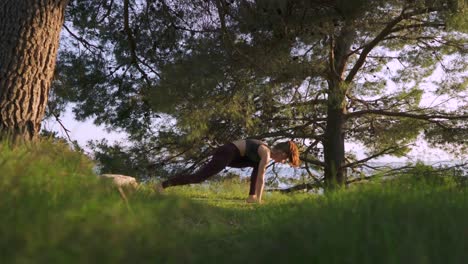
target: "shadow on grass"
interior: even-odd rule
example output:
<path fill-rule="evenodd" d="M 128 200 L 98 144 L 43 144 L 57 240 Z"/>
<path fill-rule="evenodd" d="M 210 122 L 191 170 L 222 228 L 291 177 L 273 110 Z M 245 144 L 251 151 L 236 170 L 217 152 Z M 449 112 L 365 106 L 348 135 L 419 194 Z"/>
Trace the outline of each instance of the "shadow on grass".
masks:
<path fill-rule="evenodd" d="M 462 263 L 468 256 L 467 240 L 468 198 L 467 188 L 448 182 L 433 184 L 400 181 L 372 184 L 353 189 L 329 193 L 324 196 L 271 194 L 265 197 L 265 204 L 259 205 L 246 204 L 247 185 L 223 183 L 219 186 L 177 188 L 164 195 L 156 195 L 148 187 L 128 194 L 130 211 L 114 187 L 98 179 L 92 172 L 91 163 L 79 155 L 54 146 L 11 151 L 1 150 L 0 170 L 4 173 L 0 180 L 0 263 L 220 263 L 265 262 L 284 263 Z"/>

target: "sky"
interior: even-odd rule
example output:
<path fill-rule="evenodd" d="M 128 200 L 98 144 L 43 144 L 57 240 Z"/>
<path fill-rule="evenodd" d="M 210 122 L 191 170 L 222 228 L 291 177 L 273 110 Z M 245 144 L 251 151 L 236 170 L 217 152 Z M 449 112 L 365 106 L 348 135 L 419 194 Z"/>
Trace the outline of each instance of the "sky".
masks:
<path fill-rule="evenodd" d="M 126 136 L 124 133 L 110 132 L 106 130 L 104 126 L 96 126 L 91 118 L 83 122 L 75 120 L 70 106 L 61 117 L 61 122 L 69 132 L 68 134 L 72 140 L 76 140 L 85 151 L 90 152 L 90 149 L 86 147 L 88 141 L 105 139 L 111 143 L 118 141 L 125 142 Z M 398 158 L 391 156 L 383 156 L 372 161 L 376 162 L 391 163 L 397 162 L 401 163 L 421 161 L 427 164 L 432 164 L 443 161 L 453 161 L 455 158 L 447 152 L 437 149 L 431 148 L 425 141 L 420 138 L 415 144 L 411 152 L 405 157 Z M 444 106 L 458 108 L 457 101 L 452 101 L 445 102 L 448 98 L 429 96 L 425 95 L 422 100 L 420 106 L 430 107 L 445 101 Z M 363 150 L 363 146 L 352 142 L 347 142 L 345 145 L 345 151 L 354 153 L 359 160 L 367 157 Z M 58 132 L 59 136 L 67 138 L 65 131 L 59 123 L 52 119 L 44 121 L 43 126 L 45 129 Z M 426 91 L 434 90 L 434 86 L 430 81 L 437 80 L 442 74 L 438 68 L 422 87 Z M 391 70 L 397 70 L 399 66 L 394 66 Z M 394 84 L 389 81 L 390 86 Z"/>
<path fill-rule="evenodd" d="M 118 141 L 125 142 L 125 133 L 109 132 L 102 126 L 97 126 L 93 124 L 93 120 L 89 119 L 84 122 L 75 120 L 70 106 L 65 113 L 62 114 L 61 123 L 69 130 L 68 134 L 72 140 L 76 140 L 88 153 L 90 149 L 86 147 L 88 140 L 96 140 L 107 139 L 110 143 Z M 449 161 L 455 158 L 444 151 L 432 148 L 424 140 L 419 139 L 412 150 L 407 157 L 399 158 L 388 156 L 384 156 L 374 160 L 380 162 L 409 162 L 422 161 L 429 164 L 441 161 Z M 59 136 L 67 138 L 67 134 L 58 122 L 52 119 L 44 121 L 43 126 L 45 129 L 58 132 Z M 362 145 L 347 142 L 345 146 L 346 152 L 353 152 L 359 159 L 366 158 Z M 427 80 L 428 82 L 424 88 L 428 90 L 434 89 L 433 85 L 431 86 L 430 81 L 440 79 L 442 74 L 440 67 Z M 444 100 L 444 98 L 427 97 L 423 99 L 422 106 L 430 106 Z M 389 65 L 393 72 L 401 68 L 399 63 L 395 62 Z M 446 104 L 456 107 L 456 102 Z M 393 87 L 389 87 L 390 93 Z"/>
<path fill-rule="evenodd" d="M 83 122 L 75 120 L 71 108 L 73 107 L 69 107 L 66 112 L 62 114 L 61 118 L 61 122 L 64 127 L 69 130 L 68 134 L 71 140 L 76 140 L 79 144 L 82 147 L 89 152 L 89 148 L 86 147 L 88 141 L 93 140 L 107 139 L 110 143 L 120 141 L 125 141 L 126 136 L 122 133 L 112 132 L 107 131 L 104 126 L 98 126 L 94 124 L 92 119 L 89 119 Z M 62 127 L 59 122 L 54 119 L 44 120 L 43 125 L 44 129 L 58 132 L 58 135 L 61 137 L 67 138 L 67 135 Z"/>
<path fill-rule="evenodd" d="M 84 122 L 81 122 L 74 119 L 71 107 L 62 116 L 61 122 L 70 132 L 68 133 L 72 141 L 75 140 L 87 151 L 90 149 L 85 146 L 89 140 L 99 140 L 104 138 L 111 142 L 125 142 L 125 133 L 109 132 L 102 126 L 97 126 L 93 124 L 93 120 L 90 119 Z M 426 163 L 431 164 L 443 161 L 450 161 L 454 159 L 452 156 L 444 151 L 432 148 L 423 140 L 418 140 L 413 149 L 408 155 L 408 157 L 399 158 L 388 156 L 384 156 L 372 161 L 385 163 L 404 162 L 402 163 L 411 162 L 422 161 Z M 67 136 L 60 124 L 54 120 L 47 120 L 42 124 L 46 129 L 58 132 L 59 136 L 67 138 Z M 359 144 L 351 143 L 346 143 L 345 147 L 346 151 L 351 151 L 355 153 L 359 159 L 367 157 L 362 150 L 363 148 Z"/>

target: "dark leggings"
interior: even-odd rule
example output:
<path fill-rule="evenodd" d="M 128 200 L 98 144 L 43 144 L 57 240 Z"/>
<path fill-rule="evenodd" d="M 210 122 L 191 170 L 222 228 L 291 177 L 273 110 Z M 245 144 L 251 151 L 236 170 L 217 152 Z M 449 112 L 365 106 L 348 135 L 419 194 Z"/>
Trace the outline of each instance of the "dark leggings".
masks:
<path fill-rule="evenodd" d="M 220 172 L 227 167 L 239 168 L 252 167 L 253 169 L 251 176 L 250 189 L 249 194 L 254 195 L 255 193 L 258 169 L 258 163 L 250 160 L 246 157 L 241 157 L 238 148 L 233 143 L 229 143 L 218 148 L 214 153 L 211 160 L 194 174 L 179 175 L 163 182 L 162 185 L 164 189 L 170 186 L 184 185 L 188 184 L 199 183 Z"/>

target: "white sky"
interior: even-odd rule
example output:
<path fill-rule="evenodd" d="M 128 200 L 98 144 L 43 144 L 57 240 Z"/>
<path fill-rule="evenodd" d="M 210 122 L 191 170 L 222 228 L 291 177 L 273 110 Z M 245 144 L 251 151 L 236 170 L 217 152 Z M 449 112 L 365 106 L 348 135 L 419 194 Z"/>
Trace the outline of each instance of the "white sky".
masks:
<path fill-rule="evenodd" d="M 110 143 L 118 141 L 125 141 L 126 139 L 125 134 L 121 133 L 113 132 L 109 132 L 102 126 L 97 126 L 93 124 L 93 120 L 89 119 L 84 122 L 82 122 L 75 120 L 70 106 L 66 112 L 62 114 L 61 118 L 61 122 L 65 128 L 69 130 L 68 134 L 72 140 L 78 141 L 79 145 L 88 151 L 90 150 L 86 147 L 88 140 L 99 140 L 104 138 L 108 140 Z M 57 131 L 59 136 L 66 138 L 68 138 L 64 130 L 60 124 L 55 119 L 51 119 L 43 122 L 43 127 L 48 130 Z"/>
<path fill-rule="evenodd" d="M 84 122 L 80 122 L 74 119 L 70 106 L 66 112 L 62 114 L 61 121 L 64 126 L 70 131 L 68 134 L 72 140 L 76 140 L 86 151 L 90 150 L 86 147 L 88 140 L 99 140 L 105 138 L 111 143 L 118 141 L 125 142 L 125 133 L 109 132 L 102 126 L 97 126 L 93 124 L 93 120 L 88 120 Z M 431 163 L 439 161 L 443 161 L 454 160 L 453 156 L 441 150 L 430 148 L 427 143 L 422 140 L 418 140 L 413 149 L 406 158 L 397 158 L 389 156 L 384 156 L 371 161 L 388 162 L 407 162 L 422 161 L 427 163 Z M 43 122 L 43 128 L 58 132 L 59 136 L 66 138 L 67 136 L 60 124 L 56 121 L 51 119 Z M 366 157 L 363 151 L 363 147 L 355 143 L 345 143 L 345 151 L 352 152 L 360 159 Z M 433 86 L 430 81 L 440 79 L 441 73 L 440 65 L 431 77 L 428 78 L 424 88 L 431 90 Z M 425 97 L 421 105 L 429 106 L 435 104 L 439 101 L 442 101 L 447 98 L 437 98 Z M 392 71 L 398 70 L 402 66 L 395 62 L 390 64 Z M 456 102 L 446 104 L 456 108 Z M 389 81 L 388 84 L 393 83 Z M 391 91 L 393 88 L 389 87 Z"/>
<path fill-rule="evenodd" d="M 70 131 L 68 134 L 72 140 L 77 140 L 81 147 L 88 151 L 90 150 L 85 146 L 89 140 L 99 140 L 105 138 L 111 143 L 116 141 L 125 142 L 125 134 L 114 132 L 107 132 L 103 126 L 97 126 L 93 124 L 92 120 L 88 120 L 84 122 L 76 121 L 70 108 L 62 116 L 61 122 Z M 455 159 L 451 155 L 441 150 L 430 148 L 427 143 L 420 139 L 407 157 L 399 158 L 388 156 L 384 156 L 372 161 L 385 162 L 409 162 L 422 161 L 428 163 L 432 163 L 442 161 L 447 161 Z M 57 131 L 59 135 L 66 138 L 66 134 L 60 124 L 54 120 L 48 120 L 43 123 L 44 128 L 54 131 Z M 347 152 L 350 151 L 356 154 L 359 159 L 367 157 L 364 154 L 360 145 L 355 143 L 346 143 L 345 148 Z"/>

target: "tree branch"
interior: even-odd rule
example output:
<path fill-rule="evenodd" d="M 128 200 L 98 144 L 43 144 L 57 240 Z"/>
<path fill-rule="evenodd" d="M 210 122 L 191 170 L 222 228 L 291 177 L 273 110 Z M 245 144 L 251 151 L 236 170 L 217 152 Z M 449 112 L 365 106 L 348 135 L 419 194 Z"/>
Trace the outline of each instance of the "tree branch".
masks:
<path fill-rule="evenodd" d="M 325 166 L 325 163 L 321 161 L 317 160 L 314 160 L 303 157 L 303 158 L 300 159 L 308 163 L 323 167 Z"/>
<path fill-rule="evenodd" d="M 112 9 L 113 3 L 114 5 L 114 0 L 111 0 L 106 12 L 101 19 L 97 21 L 97 24 L 99 24 L 103 22 L 110 14 Z"/>
<path fill-rule="evenodd" d="M 366 162 L 373 159 L 383 155 L 390 154 L 402 148 L 394 147 L 390 147 L 368 157 L 357 161 L 346 164 L 340 168 L 345 168 L 354 167 L 358 165 Z"/>
<path fill-rule="evenodd" d="M 230 52 L 239 54 L 243 58 L 251 65 L 256 69 L 260 71 L 265 73 L 264 67 L 262 67 L 251 57 L 247 55 L 238 48 L 236 46 L 234 43 L 234 39 L 228 31 L 225 18 L 227 11 L 226 13 L 227 8 L 225 4 L 222 0 L 214 0 L 220 21 L 220 24 L 222 36 L 222 40 L 225 47 Z"/>
<path fill-rule="evenodd" d="M 66 128 L 57 114 L 53 114 L 54 118 L 55 116 L 56 121 L 57 121 L 64 131 L 70 143 L 71 141 L 72 143 L 72 140 L 69 134 L 70 130 Z"/>
<path fill-rule="evenodd" d="M 392 33 L 392 31 L 397 24 L 405 19 L 409 18 L 413 16 L 431 12 L 436 10 L 430 8 L 421 9 L 415 10 L 411 12 L 405 13 L 405 9 L 401 12 L 399 16 L 392 20 L 393 21 L 388 22 L 384 29 L 371 41 L 365 45 L 357 61 L 354 66 L 350 71 L 348 75 L 345 80 L 347 82 L 351 82 L 360 69 L 364 64 L 368 55 L 377 44 L 381 41 L 387 36 Z"/>
<path fill-rule="evenodd" d="M 315 184 L 322 186 L 322 184 L 321 180 L 323 180 L 323 176 L 322 179 L 320 179 L 314 176 L 310 170 L 310 169 L 307 162 L 305 168 L 309 176 L 310 177 L 314 180 Z"/>
<path fill-rule="evenodd" d="M 399 31 L 416 28 L 417 29 L 423 27 L 431 27 L 435 28 L 444 27 L 447 25 L 444 23 L 434 23 L 429 22 L 425 23 L 416 24 L 401 26 L 393 28 L 390 32 L 391 33 L 399 32 Z"/>
<path fill-rule="evenodd" d="M 442 119 L 451 120 L 468 119 L 468 115 L 451 115 L 437 114 L 431 115 L 417 114 L 413 114 L 405 112 L 394 112 L 382 110 L 361 110 L 363 111 L 359 111 L 348 113 L 345 117 L 346 119 L 355 118 L 365 115 L 371 114 L 378 115 L 398 117 L 404 117 L 422 120 Z"/>
<path fill-rule="evenodd" d="M 67 32 L 68 34 L 79 42 L 83 44 L 84 47 L 91 52 L 91 47 L 100 51 L 102 51 L 102 48 L 93 44 L 92 44 L 82 37 L 80 37 L 75 34 L 64 24 L 63 27 Z"/>
<path fill-rule="evenodd" d="M 283 189 L 279 188 L 271 189 L 267 189 L 264 191 L 270 192 L 274 192 L 289 193 L 295 191 L 302 190 L 306 189 L 307 190 L 319 187 L 322 187 L 322 183 L 305 183 L 297 185 L 287 188 Z"/>
<path fill-rule="evenodd" d="M 148 86 L 151 86 L 151 83 L 145 71 L 140 67 L 139 62 L 142 62 L 141 61 L 138 57 L 136 50 L 137 49 L 136 44 L 136 42 L 133 35 L 132 29 L 130 28 L 129 19 L 129 0 L 124 0 L 124 31 L 126 32 L 130 50 L 131 58 L 131 64 L 135 66 L 135 68 L 139 71 L 143 78 L 146 82 Z"/>

